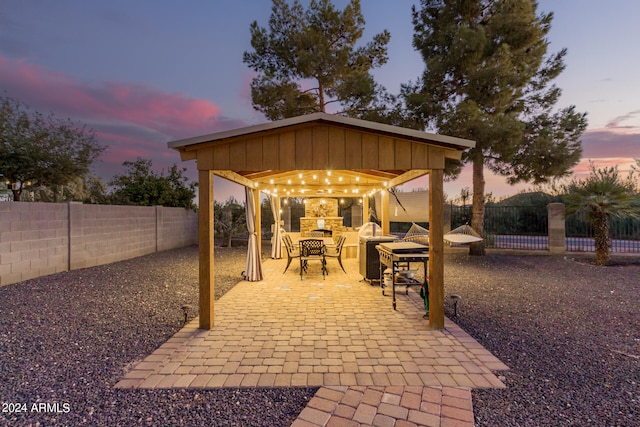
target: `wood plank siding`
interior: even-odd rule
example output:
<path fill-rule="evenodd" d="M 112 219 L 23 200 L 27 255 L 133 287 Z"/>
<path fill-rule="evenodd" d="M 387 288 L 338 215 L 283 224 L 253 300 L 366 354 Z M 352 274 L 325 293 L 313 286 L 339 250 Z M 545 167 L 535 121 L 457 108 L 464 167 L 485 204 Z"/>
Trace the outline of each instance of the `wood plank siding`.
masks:
<path fill-rule="evenodd" d="M 296 128 L 256 135 L 238 137 L 199 145 L 197 149 L 198 170 L 233 170 L 237 171 L 338 169 L 355 170 L 371 169 L 393 171 L 415 169 L 444 169 L 445 149 L 422 142 L 359 131 L 321 124 L 317 125 L 310 124 Z"/>

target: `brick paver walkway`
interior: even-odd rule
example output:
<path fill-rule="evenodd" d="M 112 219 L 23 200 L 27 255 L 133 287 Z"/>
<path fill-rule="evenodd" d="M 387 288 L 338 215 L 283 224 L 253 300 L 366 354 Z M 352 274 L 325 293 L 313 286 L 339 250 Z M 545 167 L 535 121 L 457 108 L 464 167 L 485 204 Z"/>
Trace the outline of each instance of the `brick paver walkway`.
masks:
<path fill-rule="evenodd" d="M 380 288 L 361 281 L 356 261 L 344 260 L 348 274 L 343 273 L 335 261 L 329 263 L 330 274 L 324 280 L 317 265 L 310 265 L 310 273 L 301 281 L 294 264 L 283 276 L 284 261 L 268 260 L 263 266 L 266 278 L 260 282 L 241 282 L 215 303 L 215 328 L 209 331 L 197 330 L 197 319 L 191 322 L 148 357 L 133 367 L 115 387 L 162 388 L 275 387 L 318 386 L 322 387 L 296 421 L 295 426 L 330 426 L 383 425 L 473 426 L 470 388 L 501 388 L 505 385 L 491 372 L 508 368 L 452 322 L 447 320 L 443 331 L 430 331 L 417 290 L 397 293 L 397 311 L 392 310 L 391 297 L 382 295 Z"/>

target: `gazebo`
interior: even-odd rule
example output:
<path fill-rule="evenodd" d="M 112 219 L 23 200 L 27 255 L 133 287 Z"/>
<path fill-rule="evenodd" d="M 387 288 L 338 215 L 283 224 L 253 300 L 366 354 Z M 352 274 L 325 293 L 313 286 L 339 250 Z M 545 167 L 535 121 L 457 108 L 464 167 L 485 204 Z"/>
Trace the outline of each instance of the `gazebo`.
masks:
<path fill-rule="evenodd" d="M 199 326 L 202 330 L 214 327 L 214 174 L 244 186 L 253 204 L 253 227 L 248 223 L 250 232 L 255 230 L 255 224 L 260 224 L 260 191 L 268 191 L 277 202 L 279 197 L 339 196 L 354 197 L 380 192 L 382 200 L 381 224 L 383 233 L 389 234 L 389 189 L 424 175 L 429 174 L 428 206 L 430 222 L 429 253 L 430 315 L 429 324 L 432 329 L 444 329 L 443 176 L 445 158 L 460 159 L 463 150 L 475 147 L 473 141 L 324 113 L 315 113 L 283 120 L 169 142 L 167 146 L 180 152 L 181 160 L 197 160 L 199 196 Z M 254 239 L 259 263 L 260 233 L 253 232 L 249 239 Z M 368 209 L 365 198 L 364 213 Z"/>

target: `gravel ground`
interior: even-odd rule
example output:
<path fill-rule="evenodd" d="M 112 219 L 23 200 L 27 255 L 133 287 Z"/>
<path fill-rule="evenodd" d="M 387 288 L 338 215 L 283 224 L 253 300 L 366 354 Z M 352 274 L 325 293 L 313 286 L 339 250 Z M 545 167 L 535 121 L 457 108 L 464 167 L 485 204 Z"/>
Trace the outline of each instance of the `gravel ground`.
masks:
<path fill-rule="evenodd" d="M 289 426 L 317 389 L 121 390 L 111 389 L 129 365 L 144 358 L 183 326 L 182 304 L 197 306 L 198 248 L 192 247 L 149 255 L 128 261 L 54 275 L 0 288 L 0 401 L 4 405 L 0 424 L 21 425 Z M 640 426 L 640 308 L 638 301 L 640 284 L 640 260 L 611 267 L 596 267 L 585 257 L 534 255 L 493 254 L 483 257 L 468 257 L 465 252 L 454 251 L 446 255 L 445 293 L 462 295 L 454 321 L 512 368 L 502 374 L 507 390 L 474 391 L 474 407 L 477 426 Z M 216 299 L 237 283 L 244 266 L 244 249 L 216 249 Z M 9 414 L 4 410 L 15 404 L 26 404 L 26 412 Z M 447 316 L 453 317 L 451 301 L 447 300 Z M 38 403 L 50 404 L 40 409 Z"/>
<path fill-rule="evenodd" d="M 463 297 L 458 306 L 459 317 L 453 320 L 511 368 L 503 374 L 507 390 L 473 391 L 476 426 L 640 426 L 640 259 L 620 259 L 616 266 L 598 267 L 586 256 L 568 256 L 491 254 L 483 257 L 468 257 L 465 252 L 448 254 L 445 270 L 445 294 L 457 293 Z M 447 315 L 452 318 L 453 313 L 451 301 L 447 301 Z"/>
<path fill-rule="evenodd" d="M 159 390 L 125 390 L 113 388 L 128 366 L 146 357 L 183 326 L 184 317 L 181 307 L 185 303 L 197 307 L 198 252 L 196 246 L 149 255 L 122 262 L 63 273 L 0 287 L 0 402 L 2 406 L 0 425 L 35 426 L 63 425 L 68 426 L 289 426 L 317 389 L 277 389 Z M 237 283 L 244 266 L 246 248 L 216 249 L 216 299 Z"/>

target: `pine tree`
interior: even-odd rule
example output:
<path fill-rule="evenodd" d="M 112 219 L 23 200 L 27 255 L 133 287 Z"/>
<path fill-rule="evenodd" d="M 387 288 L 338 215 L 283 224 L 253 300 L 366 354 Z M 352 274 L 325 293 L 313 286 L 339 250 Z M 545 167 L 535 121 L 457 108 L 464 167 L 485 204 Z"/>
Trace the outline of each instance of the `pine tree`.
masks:
<path fill-rule="evenodd" d="M 565 49 L 549 56 L 547 35 L 551 27 L 552 13 L 536 15 L 537 1 L 530 0 L 422 0 L 420 9 L 413 8 L 414 46 L 421 54 L 426 66 L 422 78 L 403 86 L 403 94 L 409 109 L 422 126 L 444 134 L 476 140 L 476 147 L 463 154 L 462 164 L 469 162 L 473 164 L 473 208 L 472 227 L 482 235 L 484 231 L 484 167 L 507 177 L 510 183 L 525 182 L 542 183 L 557 177 L 566 176 L 581 157 L 580 135 L 587 128 L 586 115 L 575 111 L 573 106 L 557 111 L 553 109 L 562 91 L 551 82 L 564 70 Z M 471 245 L 470 254 L 485 254 L 484 243 Z"/>
<path fill-rule="evenodd" d="M 320 111 L 325 112 L 330 104 L 338 104 L 337 112 L 351 117 L 374 118 L 392 97 L 374 81 L 370 71 L 384 64 L 387 60 L 387 44 L 391 36 L 386 30 L 374 36 L 372 40 L 363 46 L 355 46 L 363 32 L 365 21 L 361 12 L 360 0 L 351 0 L 343 11 L 337 10 L 329 0 L 312 0 L 307 10 L 296 0 L 290 6 L 286 0 L 274 0 L 268 29 L 260 27 L 255 20 L 251 26 L 251 44 L 254 51 L 244 53 L 243 61 L 260 75 L 253 79 L 251 86 L 253 108 L 263 112 L 271 121 Z"/>

